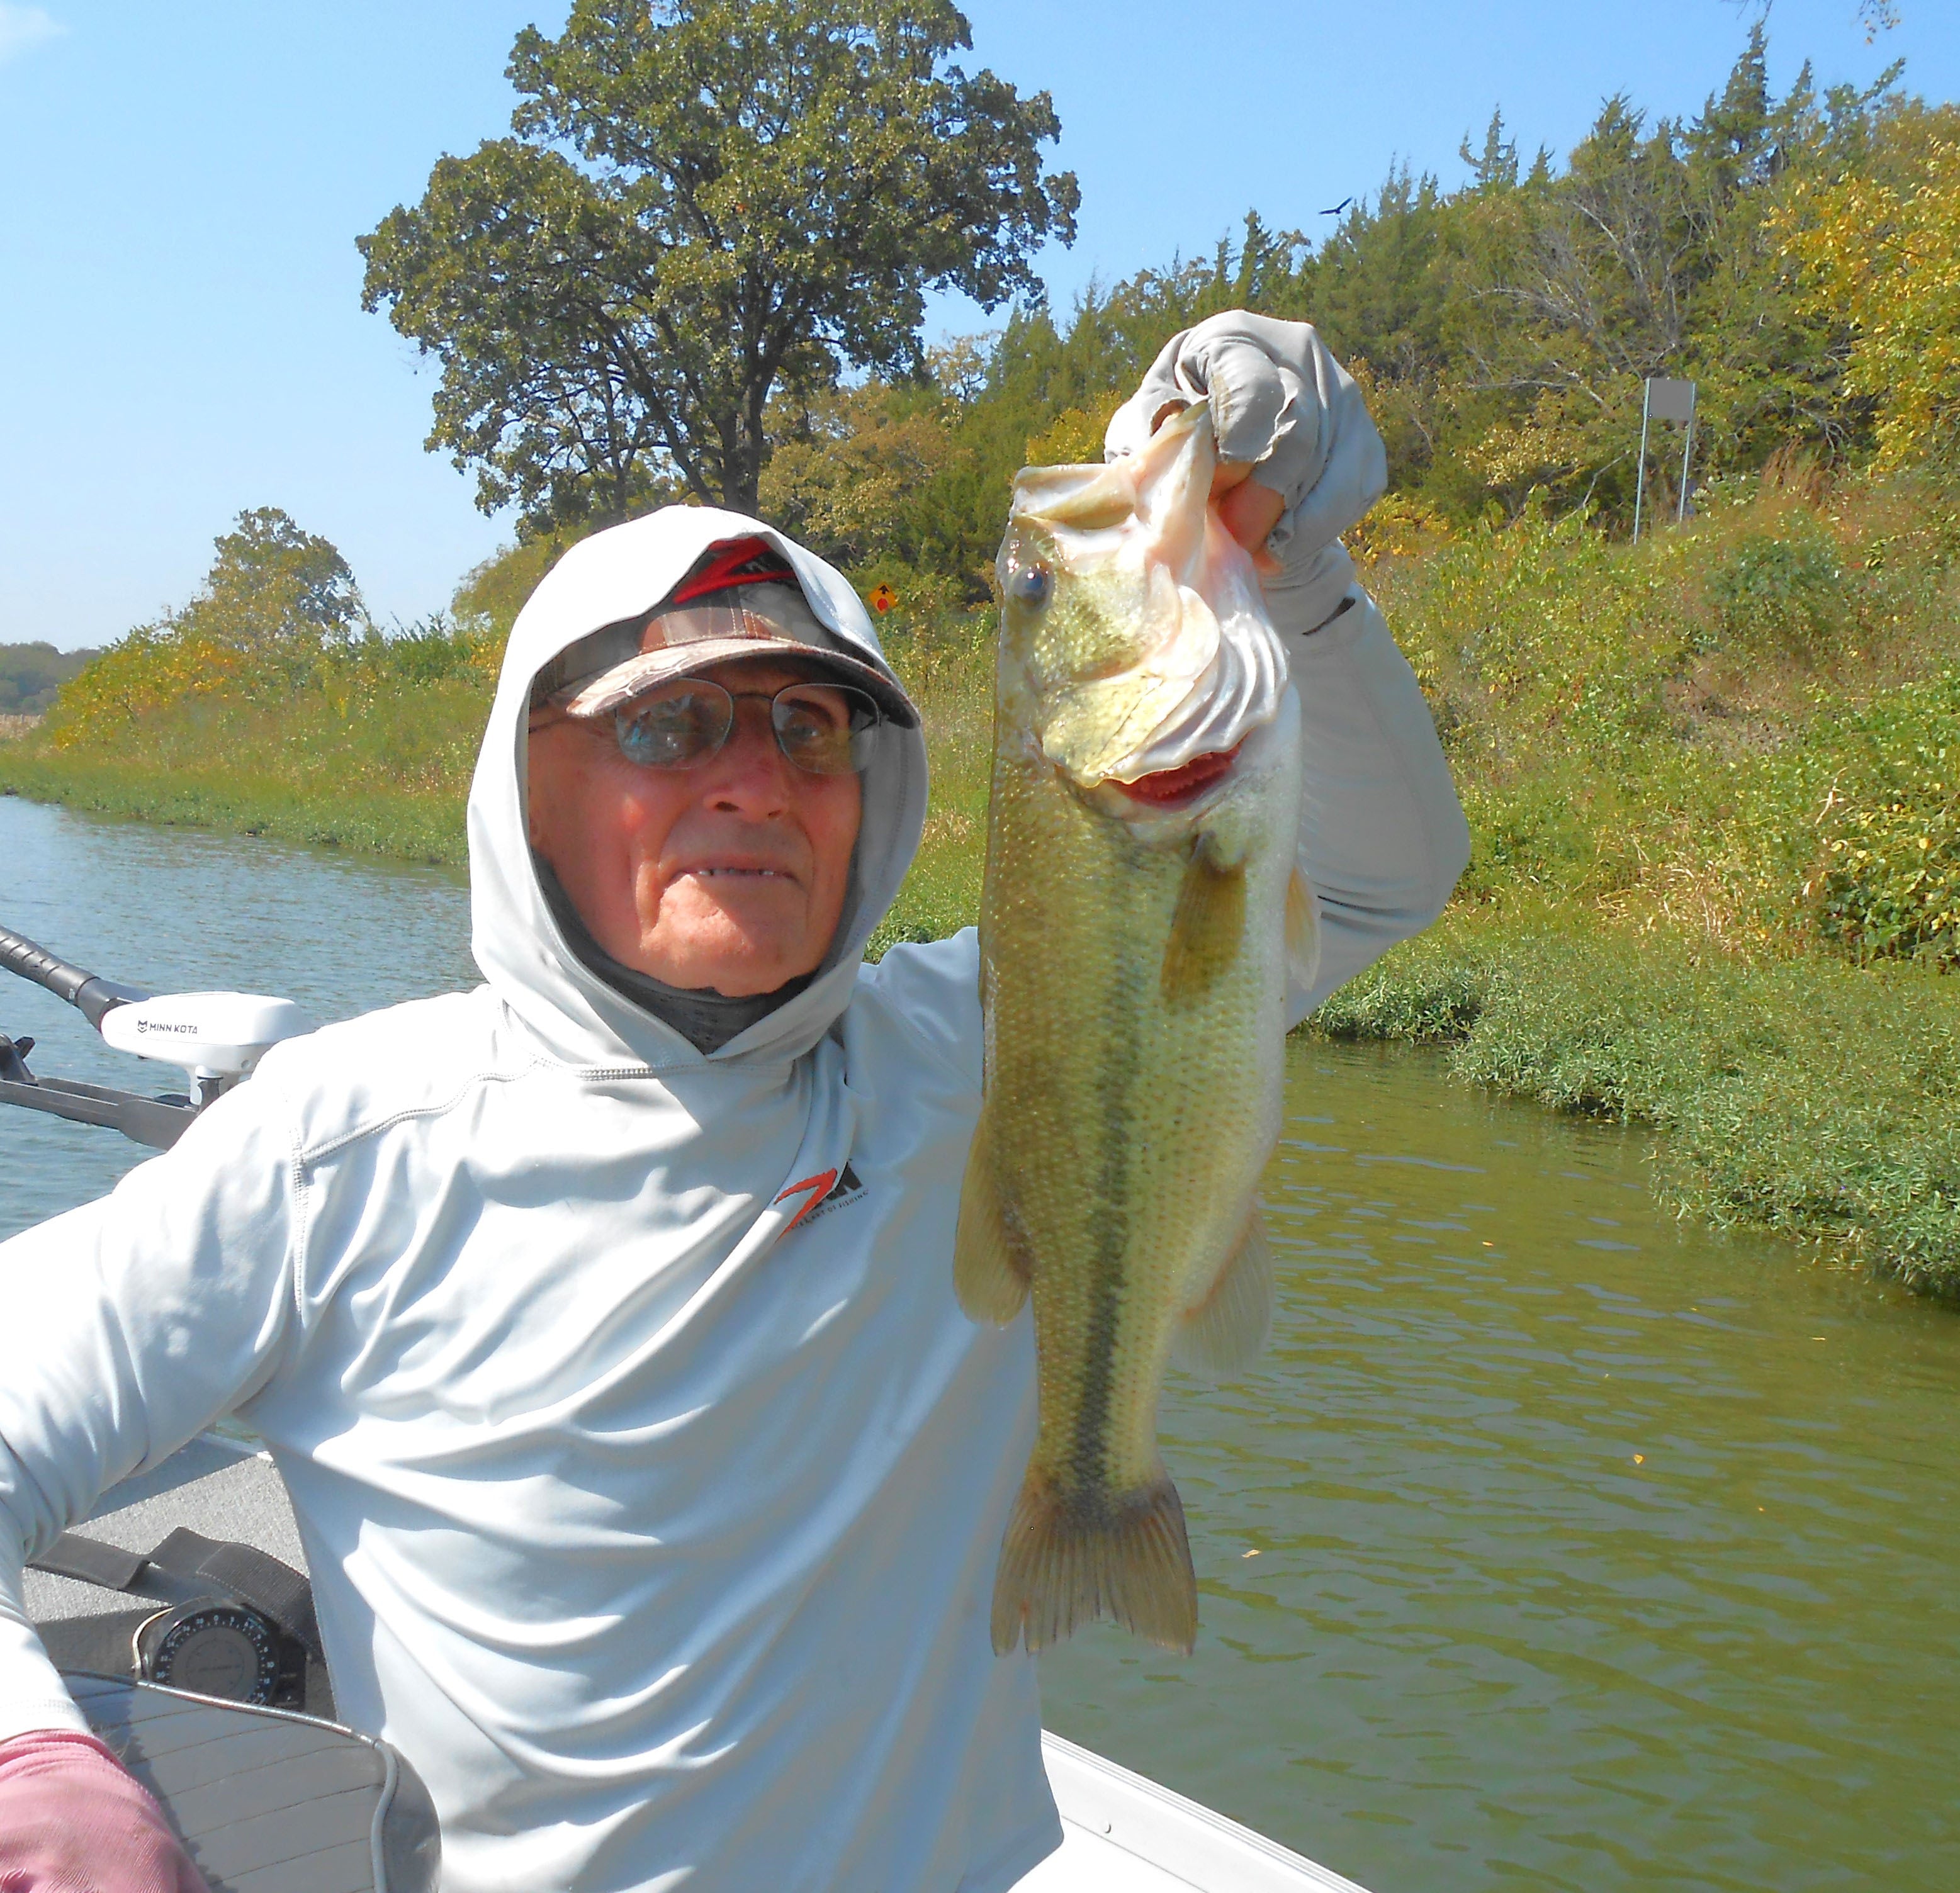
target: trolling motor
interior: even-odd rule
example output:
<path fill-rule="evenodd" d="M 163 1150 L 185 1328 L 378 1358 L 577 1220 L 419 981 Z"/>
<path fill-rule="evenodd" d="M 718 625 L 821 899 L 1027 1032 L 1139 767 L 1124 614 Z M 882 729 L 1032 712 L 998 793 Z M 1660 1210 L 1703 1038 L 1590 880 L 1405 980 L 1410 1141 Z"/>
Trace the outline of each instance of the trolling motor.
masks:
<path fill-rule="evenodd" d="M 170 1147 L 198 1112 L 250 1072 L 272 1044 L 313 1029 L 312 1020 L 291 1000 L 224 991 L 154 997 L 63 962 L 32 941 L 0 927 L 0 967 L 40 985 L 73 1005 L 115 1049 L 176 1066 L 185 1074 L 192 1089 L 152 1097 L 78 1080 L 37 1077 L 25 1062 L 36 1042 L 0 1034 L 0 1102 L 42 1111 L 68 1120 L 115 1129 L 133 1141 L 158 1150 Z"/>

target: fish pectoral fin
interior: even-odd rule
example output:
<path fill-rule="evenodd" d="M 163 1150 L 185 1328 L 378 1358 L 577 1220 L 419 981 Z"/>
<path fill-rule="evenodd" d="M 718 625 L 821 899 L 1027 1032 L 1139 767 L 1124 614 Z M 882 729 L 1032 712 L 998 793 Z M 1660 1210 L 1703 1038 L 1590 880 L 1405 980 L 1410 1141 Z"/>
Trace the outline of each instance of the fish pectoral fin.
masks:
<path fill-rule="evenodd" d="M 1072 1502 L 1031 1465 L 1007 1528 L 998 1559 L 991 1618 L 991 1639 L 996 1654 L 1007 1654 L 1023 1642 L 1031 1653 L 1052 1646 L 1082 1624 L 1102 1617 L 1120 1623 L 1153 1643 L 1188 1655 L 1195 1643 L 1197 1624 L 1197 1589 L 1181 1502 L 1170 1478 L 1160 1469 L 1153 1482 L 1133 1492 L 1094 1494 Z"/>
<path fill-rule="evenodd" d="M 1201 842 L 1192 850 L 1181 883 L 1161 966 L 1160 990 L 1166 1002 L 1176 1004 L 1201 997 L 1235 962 L 1241 950 L 1246 915 L 1246 875 L 1242 865 L 1218 865 Z"/>
<path fill-rule="evenodd" d="M 1315 896 L 1303 870 L 1296 866 L 1289 880 L 1284 907 L 1284 942 L 1288 974 L 1292 982 L 1303 989 L 1312 988 L 1319 970 L 1319 941 Z"/>
<path fill-rule="evenodd" d="M 956 1236 L 954 1287 L 962 1310 L 974 1322 L 1004 1325 L 1017 1315 L 1029 1291 L 1030 1271 L 1025 1249 L 1010 1233 L 992 1158 L 988 1113 L 983 1109 L 975 1131 L 962 1187 Z"/>
<path fill-rule="evenodd" d="M 1274 1290 L 1274 1261 L 1258 1206 L 1254 1204 L 1238 1241 L 1201 1300 L 1188 1310 L 1172 1340 L 1172 1357 L 1179 1366 L 1211 1379 L 1228 1379 L 1248 1369 L 1262 1352 L 1271 1329 Z"/>

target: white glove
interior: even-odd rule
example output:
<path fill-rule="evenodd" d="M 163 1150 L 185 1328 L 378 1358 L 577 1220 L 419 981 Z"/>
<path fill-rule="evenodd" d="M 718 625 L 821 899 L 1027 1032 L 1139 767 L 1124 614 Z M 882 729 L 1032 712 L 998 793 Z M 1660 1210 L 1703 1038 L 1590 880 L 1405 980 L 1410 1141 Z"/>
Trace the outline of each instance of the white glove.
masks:
<path fill-rule="evenodd" d="M 1274 625 L 1284 635 L 1302 635 L 1317 629 L 1340 608 L 1354 570 L 1338 536 L 1357 522 L 1386 488 L 1386 451 L 1354 380 L 1341 368 L 1310 325 L 1228 310 L 1172 337 L 1145 374 L 1138 392 L 1115 413 L 1106 433 L 1106 458 L 1117 460 L 1140 449 L 1164 412 L 1208 400 L 1222 463 L 1250 465 L 1252 477 L 1279 495 L 1284 507 L 1265 546 L 1278 570 L 1265 571 L 1262 585 Z"/>

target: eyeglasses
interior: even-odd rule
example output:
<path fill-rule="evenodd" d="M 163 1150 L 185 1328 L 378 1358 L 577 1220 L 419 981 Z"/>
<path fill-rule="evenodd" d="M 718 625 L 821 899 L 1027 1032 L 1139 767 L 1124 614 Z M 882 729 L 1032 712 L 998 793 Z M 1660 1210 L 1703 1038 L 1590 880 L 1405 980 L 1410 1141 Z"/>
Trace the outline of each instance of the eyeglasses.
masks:
<path fill-rule="evenodd" d="M 767 702 L 776 744 L 791 764 L 808 773 L 827 776 L 848 775 L 865 767 L 874 746 L 883 714 L 869 695 L 848 686 L 799 682 L 774 692 L 733 692 L 708 679 L 683 676 L 631 701 L 614 717 L 616 738 L 621 752 L 636 765 L 679 771 L 702 763 L 719 752 L 733 730 L 738 702 Z"/>

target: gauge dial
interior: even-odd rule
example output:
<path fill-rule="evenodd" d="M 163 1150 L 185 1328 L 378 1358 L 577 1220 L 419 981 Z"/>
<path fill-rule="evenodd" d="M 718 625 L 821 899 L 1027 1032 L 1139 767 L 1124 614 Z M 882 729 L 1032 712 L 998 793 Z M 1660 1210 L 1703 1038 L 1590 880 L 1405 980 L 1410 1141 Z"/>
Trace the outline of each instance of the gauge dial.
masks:
<path fill-rule="evenodd" d="M 272 1627 L 256 1612 L 240 1606 L 214 1605 L 188 1612 L 168 1628 L 155 1644 L 148 1663 L 150 1677 L 157 1683 L 208 1696 L 263 1706 L 273 1701 L 280 1682 L 280 1654 Z"/>

